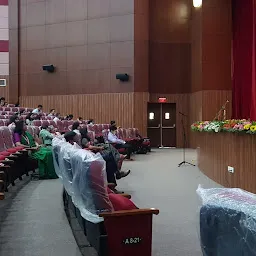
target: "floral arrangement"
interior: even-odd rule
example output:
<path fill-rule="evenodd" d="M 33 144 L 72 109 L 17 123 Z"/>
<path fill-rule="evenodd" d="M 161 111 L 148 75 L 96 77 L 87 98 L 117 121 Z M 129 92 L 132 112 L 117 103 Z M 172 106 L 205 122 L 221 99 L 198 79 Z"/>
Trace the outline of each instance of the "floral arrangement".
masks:
<path fill-rule="evenodd" d="M 235 132 L 252 134 L 256 134 L 256 121 L 252 121 L 244 119 L 240 120 L 234 120 L 216 121 L 212 121 L 196 122 L 193 124 L 191 126 L 192 131 L 207 132 L 216 132 L 214 133 L 223 132 L 231 132 L 235 133 Z"/>

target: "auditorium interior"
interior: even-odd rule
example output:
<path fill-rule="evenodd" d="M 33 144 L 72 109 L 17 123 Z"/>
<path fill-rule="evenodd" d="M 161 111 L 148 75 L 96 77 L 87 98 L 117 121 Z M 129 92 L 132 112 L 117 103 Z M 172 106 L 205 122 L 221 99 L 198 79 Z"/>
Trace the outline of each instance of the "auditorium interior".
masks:
<path fill-rule="evenodd" d="M 0 256 L 201 256 L 256 256 L 256 156 L 256 0 L 0 0 Z"/>

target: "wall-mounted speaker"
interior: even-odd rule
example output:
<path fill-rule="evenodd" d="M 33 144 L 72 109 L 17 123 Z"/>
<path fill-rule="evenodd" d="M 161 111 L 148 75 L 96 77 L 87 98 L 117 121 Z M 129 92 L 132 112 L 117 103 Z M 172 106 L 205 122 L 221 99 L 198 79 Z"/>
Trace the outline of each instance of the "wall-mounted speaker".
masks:
<path fill-rule="evenodd" d="M 129 75 L 127 74 L 116 74 L 116 79 L 121 80 L 119 81 L 125 82 L 129 81 Z"/>
<path fill-rule="evenodd" d="M 43 70 L 48 72 L 53 73 L 55 69 L 54 65 L 50 64 L 46 65 L 44 65 L 42 66 Z"/>

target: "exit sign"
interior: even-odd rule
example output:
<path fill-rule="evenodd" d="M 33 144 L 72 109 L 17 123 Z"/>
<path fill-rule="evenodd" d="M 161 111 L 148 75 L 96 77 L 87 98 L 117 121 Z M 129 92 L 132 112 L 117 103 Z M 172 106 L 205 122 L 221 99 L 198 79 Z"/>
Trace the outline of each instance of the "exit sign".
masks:
<path fill-rule="evenodd" d="M 167 98 L 163 97 L 159 98 L 158 97 L 158 102 L 161 103 L 166 103 L 167 102 Z"/>

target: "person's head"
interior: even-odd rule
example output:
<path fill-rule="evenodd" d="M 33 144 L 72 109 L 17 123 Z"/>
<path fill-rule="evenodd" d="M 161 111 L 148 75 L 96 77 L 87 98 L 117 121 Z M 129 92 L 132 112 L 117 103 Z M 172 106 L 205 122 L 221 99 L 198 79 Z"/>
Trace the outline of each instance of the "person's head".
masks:
<path fill-rule="evenodd" d="M 32 118 L 31 118 L 33 114 L 32 112 L 31 112 L 27 114 L 26 119 L 27 119 L 31 121 L 32 121 Z"/>
<path fill-rule="evenodd" d="M 50 114 L 54 115 L 55 113 L 55 109 L 51 109 L 50 112 Z"/>
<path fill-rule="evenodd" d="M 67 142 L 68 142 L 73 145 L 75 141 L 75 139 L 74 139 L 76 135 L 76 133 L 72 131 L 68 132 L 64 135 L 64 137 L 66 141 Z"/>
<path fill-rule="evenodd" d="M 19 121 L 19 117 L 16 115 L 14 115 L 10 117 L 9 124 L 16 123 Z"/>
<path fill-rule="evenodd" d="M 43 106 L 42 105 L 38 105 L 38 110 L 40 110 L 40 112 L 43 108 Z"/>
<path fill-rule="evenodd" d="M 117 130 L 117 127 L 112 125 L 111 127 L 110 125 L 110 132 L 114 134 L 116 134 Z"/>
<path fill-rule="evenodd" d="M 85 138 L 89 141 L 90 141 L 90 137 L 89 137 L 87 128 L 82 128 L 81 130 L 80 128 L 81 138 L 81 139 Z"/>
<path fill-rule="evenodd" d="M 75 130 L 79 129 L 80 123 L 78 122 L 74 122 L 72 126 L 72 131 Z"/>
<path fill-rule="evenodd" d="M 116 121 L 112 120 L 111 122 L 110 120 L 110 125 L 112 126 L 116 126 Z"/>
<path fill-rule="evenodd" d="M 48 128 L 50 127 L 46 124 L 44 124 L 41 126 L 41 130 L 45 129 L 43 130 L 50 130 Z"/>
<path fill-rule="evenodd" d="M 21 135 L 25 132 L 25 128 L 24 121 L 22 120 L 18 120 L 20 121 L 16 122 L 15 126 L 14 133 L 17 133 Z"/>
<path fill-rule="evenodd" d="M 80 117 L 79 116 L 78 121 L 83 121 L 83 119 L 84 118 Z"/>
<path fill-rule="evenodd" d="M 73 114 L 70 114 L 69 116 L 69 120 L 72 120 L 73 118 Z"/>
<path fill-rule="evenodd" d="M 4 106 L 6 102 L 5 103 L 5 99 L 6 98 L 2 97 L 0 99 L 0 105 L 3 106 Z"/>
<path fill-rule="evenodd" d="M 93 119 L 89 119 L 88 122 L 88 124 L 94 124 L 94 120 Z"/>

